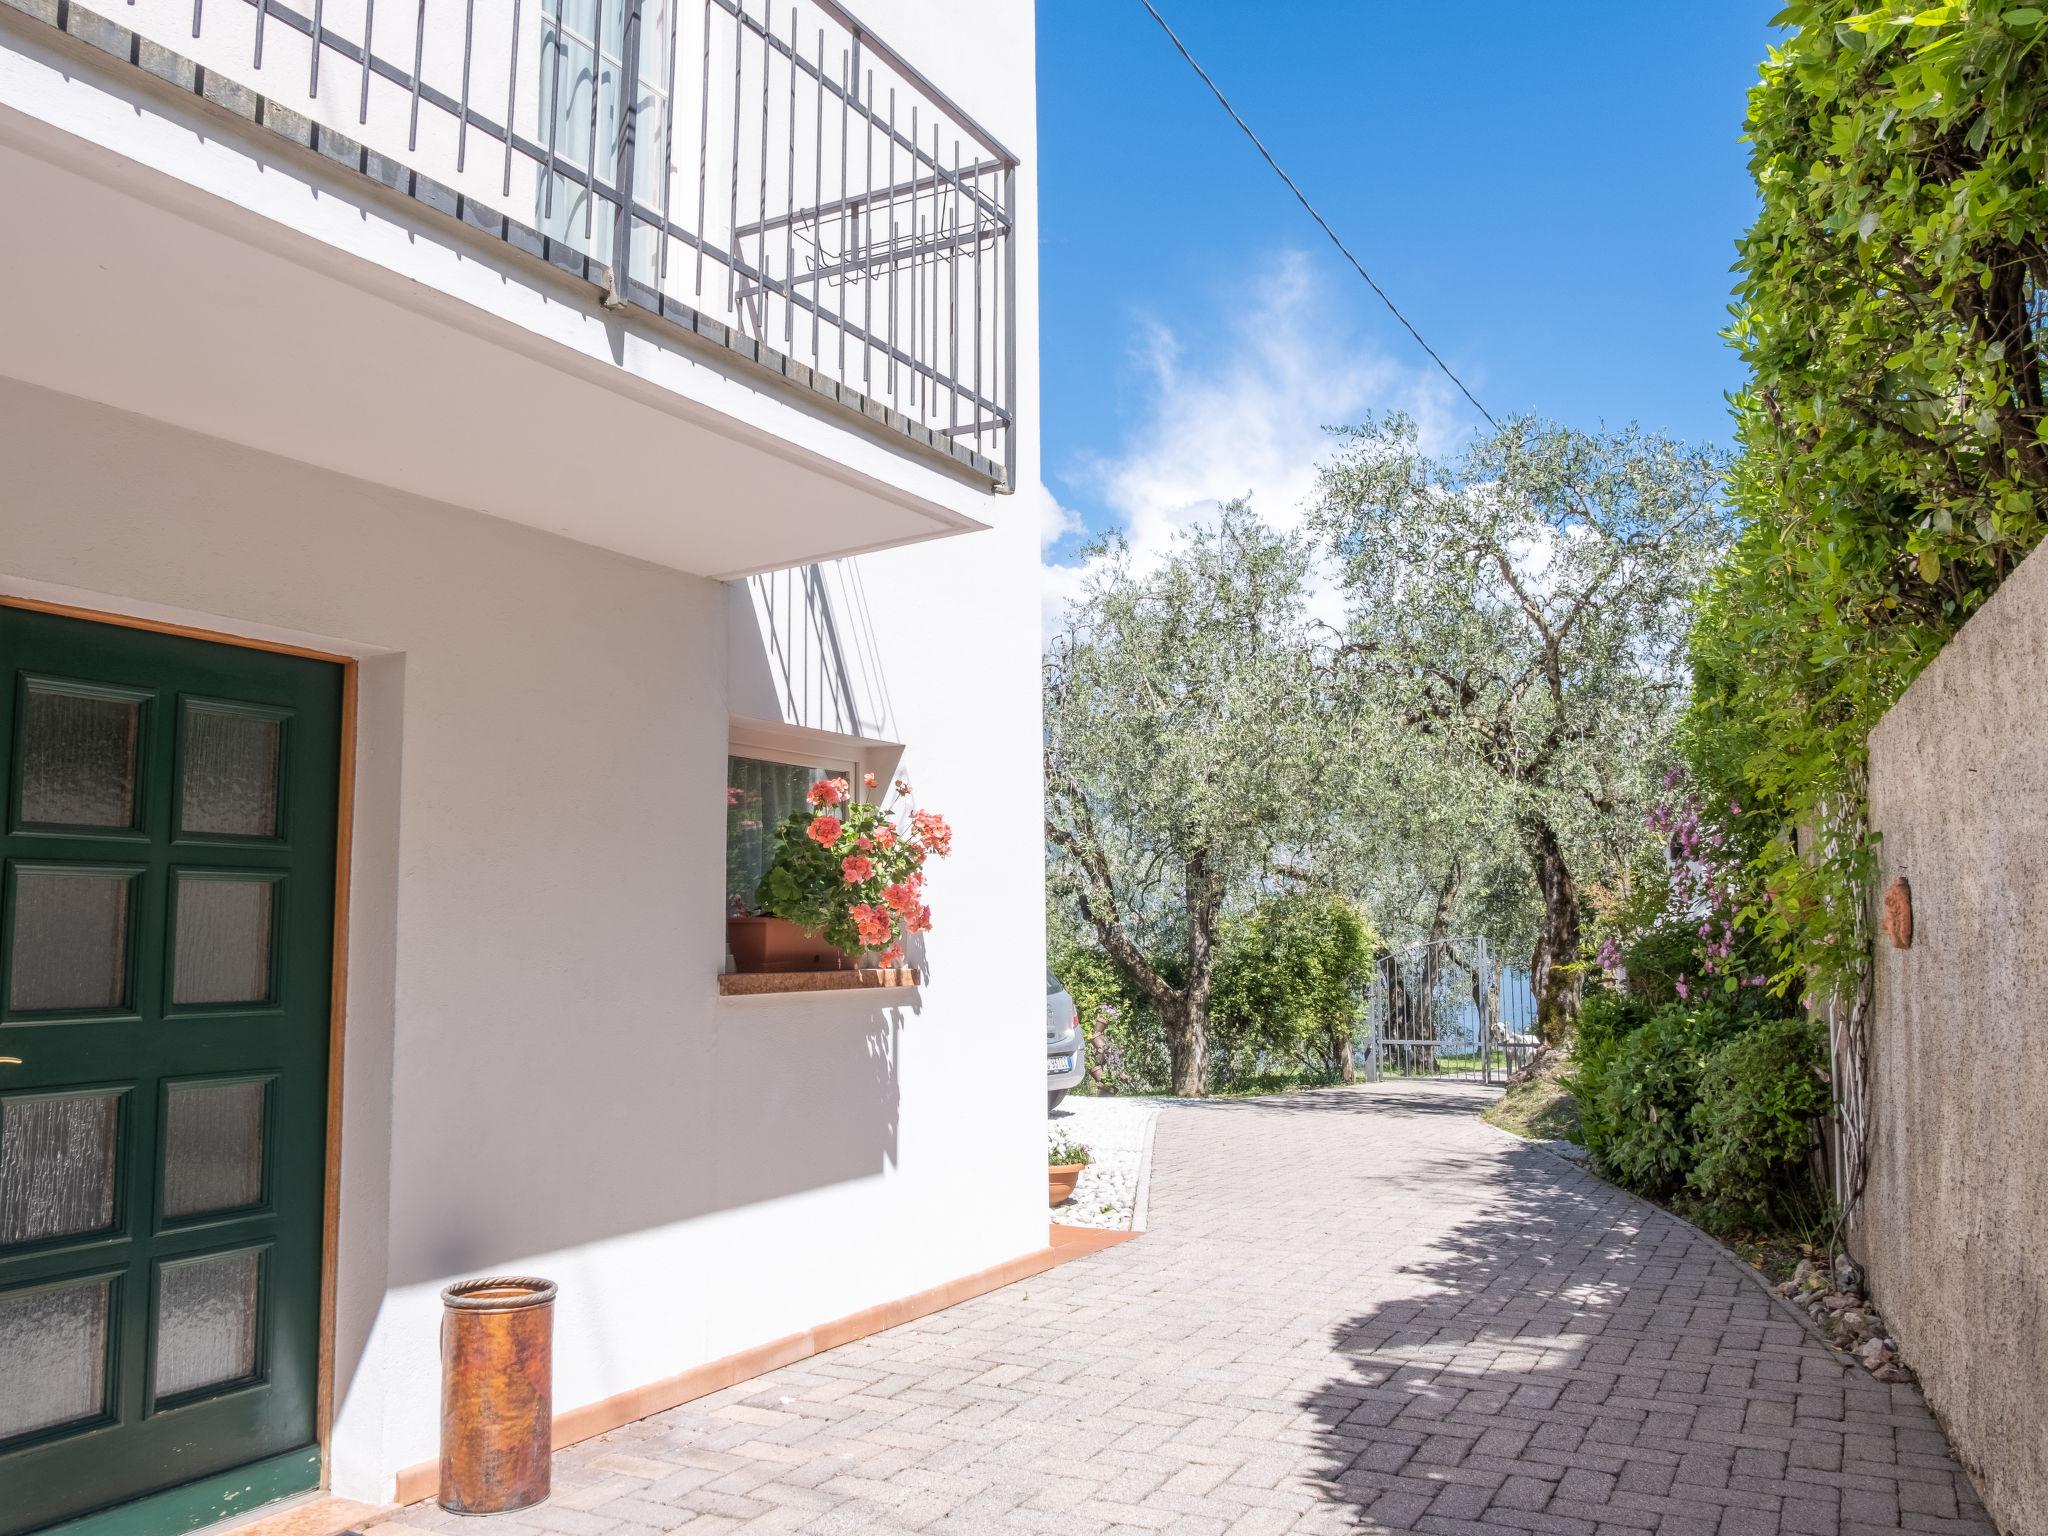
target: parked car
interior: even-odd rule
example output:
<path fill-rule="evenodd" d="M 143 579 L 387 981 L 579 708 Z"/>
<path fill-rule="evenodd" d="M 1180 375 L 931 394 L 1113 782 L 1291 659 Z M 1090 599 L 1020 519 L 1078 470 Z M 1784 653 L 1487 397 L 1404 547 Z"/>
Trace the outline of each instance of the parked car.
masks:
<path fill-rule="evenodd" d="M 1048 971 L 1046 998 L 1046 1036 L 1048 1111 L 1058 1106 L 1069 1091 L 1081 1083 L 1085 1075 L 1084 1044 L 1076 1004 L 1059 981 Z"/>

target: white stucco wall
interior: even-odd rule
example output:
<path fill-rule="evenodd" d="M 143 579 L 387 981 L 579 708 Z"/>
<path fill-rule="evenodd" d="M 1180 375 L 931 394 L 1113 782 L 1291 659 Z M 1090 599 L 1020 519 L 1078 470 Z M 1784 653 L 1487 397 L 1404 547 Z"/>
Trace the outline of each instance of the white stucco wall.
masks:
<path fill-rule="evenodd" d="M 719 1001 L 729 623 L 728 588 L 18 384 L 0 383 L 0 590 L 312 644 L 364 656 L 349 967 L 334 1487 L 345 1494 L 387 1497 L 397 1471 L 436 1449 L 438 1287 L 463 1273 L 530 1269 L 558 1280 L 557 1408 L 594 1401 L 769 1339 L 998 1263 L 1045 1242 L 1038 1165 L 1040 1098 L 1035 533 L 1022 525 L 862 561 L 875 644 L 920 797 L 955 822 L 957 855 L 934 870 L 928 985 L 889 1005 L 862 995 Z M 747 712 L 776 708 L 742 681 Z"/>
<path fill-rule="evenodd" d="M 0 591 L 303 644 L 361 657 L 344 1090 L 332 1485 L 372 1500 L 437 1449 L 439 1286 L 461 1274 L 528 1269 L 558 1280 L 556 1408 L 570 1409 L 1041 1248 L 1041 875 L 1035 510 L 692 353 L 433 220 L 217 119 L 11 13 L 0 13 L 0 188 L 66 241 L 13 241 L 0 259 Z M 906 996 L 719 1000 L 728 716 L 892 738 L 919 797 L 955 824 L 956 855 L 932 870 L 926 985 Z M 1033 7 L 871 0 L 858 11 L 1018 154 L 1018 484 L 1039 481 Z M 819 551 L 991 527 L 819 569 L 831 621 L 860 631 L 860 704 L 836 715 L 813 612 L 693 574 L 745 567 L 747 520 Z"/>

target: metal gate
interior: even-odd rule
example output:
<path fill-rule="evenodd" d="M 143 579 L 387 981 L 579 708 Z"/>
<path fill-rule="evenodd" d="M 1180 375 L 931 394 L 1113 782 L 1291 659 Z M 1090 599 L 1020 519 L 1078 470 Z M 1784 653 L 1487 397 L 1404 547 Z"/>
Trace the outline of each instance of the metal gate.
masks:
<path fill-rule="evenodd" d="M 1455 1078 L 1500 1085 L 1529 1062 L 1540 1044 L 1535 1028 L 1535 1001 L 1524 970 L 1497 962 L 1484 938 L 1419 943 L 1380 957 L 1368 997 L 1369 1038 L 1367 1076 L 1372 1081 L 1396 1077 Z"/>

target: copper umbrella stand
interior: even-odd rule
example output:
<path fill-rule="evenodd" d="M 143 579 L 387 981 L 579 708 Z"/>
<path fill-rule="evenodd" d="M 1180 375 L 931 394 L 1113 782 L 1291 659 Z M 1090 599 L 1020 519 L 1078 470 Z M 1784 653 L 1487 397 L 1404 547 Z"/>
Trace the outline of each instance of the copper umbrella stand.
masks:
<path fill-rule="evenodd" d="M 439 1505 L 456 1514 L 492 1514 L 526 1508 L 547 1499 L 550 1489 L 552 1438 L 552 1312 L 558 1289 L 551 1281 L 529 1277 L 486 1277 L 445 1287 L 441 1343 L 443 1374 Z"/>

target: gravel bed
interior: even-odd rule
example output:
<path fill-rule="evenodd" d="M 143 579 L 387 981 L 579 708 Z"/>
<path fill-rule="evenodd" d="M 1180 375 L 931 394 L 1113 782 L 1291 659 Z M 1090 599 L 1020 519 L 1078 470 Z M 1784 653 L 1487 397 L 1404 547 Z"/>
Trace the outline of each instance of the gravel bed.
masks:
<path fill-rule="evenodd" d="M 1156 1099 L 1070 1095 L 1048 1116 L 1049 1135 L 1059 1133 L 1086 1146 L 1093 1156 L 1070 1199 L 1052 1211 L 1052 1219 L 1062 1225 L 1118 1229 L 1130 1229 L 1141 1182 L 1149 1130 L 1160 1106 Z"/>

